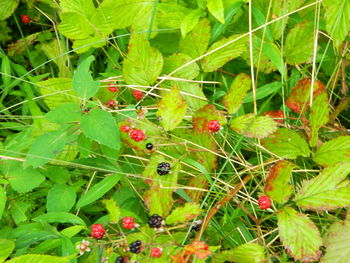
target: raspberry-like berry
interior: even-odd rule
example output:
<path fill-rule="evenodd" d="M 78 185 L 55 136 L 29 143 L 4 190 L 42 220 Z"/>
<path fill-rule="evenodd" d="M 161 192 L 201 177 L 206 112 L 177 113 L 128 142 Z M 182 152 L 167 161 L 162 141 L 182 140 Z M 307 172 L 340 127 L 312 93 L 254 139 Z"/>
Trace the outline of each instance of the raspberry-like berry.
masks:
<path fill-rule="evenodd" d="M 30 23 L 31 20 L 29 16 L 30 15 L 25 14 L 21 15 L 21 18 L 20 16 L 22 23 L 26 23 L 24 24 L 29 23 Z"/>
<path fill-rule="evenodd" d="M 124 228 L 129 229 L 134 229 L 136 224 L 135 223 L 134 218 L 132 217 L 124 217 L 122 221 L 123 225 Z"/>
<path fill-rule="evenodd" d="M 138 90 L 133 90 L 132 93 L 135 99 L 138 100 L 142 99 L 143 95 L 142 91 Z"/>
<path fill-rule="evenodd" d="M 130 252 L 135 253 L 137 254 L 141 252 L 142 242 L 139 240 L 137 240 L 133 242 L 129 245 L 129 248 Z"/>
<path fill-rule="evenodd" d="M 108 90 L 111 92 L 117 92 L 119 89 L 119 87 L 117 86 L 114 85 L 116 84 L 110 83 L 108 85 Z"/>
<path fill-rule="evenodd" d="M 91 226 L 91 234 L 93 238 L 98 239 L 102 239 L 105 233 L 105 229 L 102 224 L 95 224 Z"/>
<path fill-rule="evenodd" d="M 152 150 L 153 148 L 153 144 L 151 143 L 147 143 L 146 146 L 147 151 L 148 150 Z"/>
<path fill-rule="evenodd" d="M 148 221 L 149 227 L 154 228 L 158 228 L 162 227 L 162 223 L 163 221 L 162 217 L 157 214 L 153 214 L 152 217 L 151 215 Z"/>
<path fill-rule="evenodd" d="M 261 209 L 267 209 L 271 207 L 271 201 L 269 197 L 267 196 L 260 196 L 258 200 L 258 204 Z"/>
<path fill-rule="evenodd" d="M 210 120 L 208 124 L 208 128 L 211 132 L 215 132 L 214 133 L 219 131 L 220 129 L 220 122 L 219 124 L 218 120 Z"/>
<path fill-rule="evenodd" d="M 115 263 L 124 263 L 124 258 L 121 256 L 120 256 L 116 259 Z"/>
<path fill-rule="evenodd" d="M 170 169 L 171 168 L 169 163 L 165 162 L 161 162 L 163 163 L 159 163 L 157 167 L 157 173 L 162 176 L 163 175 L 165 175 L 169 173 Z"/>
<path fill-rule="evenodd" d="M 121 124 L 120 130 L 126 133 L 130 131 L 131 128 L 129 128 L 131 127 L 125 124 L 123 124 L 122 126 Z"/>
<path fill-rule="evenodd" d="M 162 255 L 162 249 L 157 247 L 155 247 L 151 249 L 151 257 L 154 258 L 160 258 Z"/>
<path fill-rule="evenodd" d="M 116 105 L 116 101 L 112 99 L 110 100 L 106 103 L 107 107 L 112 108 L 114 108 Z"/>
<path fill-rule="evenodd" d="M 145 135 L 143 131 L 141 130 L 136 129 L 132 129 L 129 134 L 129 137 L 136 142 L 137 142 L 141 141 L 145 139 Z"/>

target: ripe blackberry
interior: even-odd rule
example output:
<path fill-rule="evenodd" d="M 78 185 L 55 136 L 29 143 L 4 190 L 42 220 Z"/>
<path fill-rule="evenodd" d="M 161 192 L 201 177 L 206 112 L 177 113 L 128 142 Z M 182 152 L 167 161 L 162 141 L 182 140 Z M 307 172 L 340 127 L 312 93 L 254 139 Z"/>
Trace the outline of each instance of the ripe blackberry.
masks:
<path fill-rule="evenodd" d="M 137 254 L 141 252 L 141 250 L 142 242 L 139 240 L 137 240 L 133 242 L 129 245 L 129 248 L 130 252 L 135 253 Z"/>
<path fill-rule="evenodd" d="M 149 218 L 148 223 L 151 228 L 160 228 L 162 225 L 162 221 L 163 221 L 162 217 L 157 214 L 154 214 Z"/>
<path fill-rule="evenodd" d="M 147 143 L 146 146 L 147 151 L 148 150 L 152 150 L 153 148 L 153 144 L 151 143 Z"/>
<path fill-rule="evenodd" d="M 191 230 L 198 231 L 199 231 L 201 227 L 203 222 L 201 221 L 203 220 L 199 220 L 194 222 Z"/>
<path fill-rule="evenodd" d="M 115 263 L 124 263 L 124 258 L 121 256 L 120 256 L 116 259 Z"/>
<path fill-rule="evenodd" d="M 157 173 L 160 175 L 165 175 L 169 173 L 170 169 L 170 164 L 166 162 L 161 162 L 163 163 L 158 164 L 157 169 Z"/>

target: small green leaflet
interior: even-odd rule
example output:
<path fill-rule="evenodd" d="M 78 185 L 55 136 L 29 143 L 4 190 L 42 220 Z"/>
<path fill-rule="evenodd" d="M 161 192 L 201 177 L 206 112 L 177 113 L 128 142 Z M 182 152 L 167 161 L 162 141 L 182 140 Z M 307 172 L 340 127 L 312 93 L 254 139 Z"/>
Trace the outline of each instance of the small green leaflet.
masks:
<path fill-rule="evenodd" d="M 118 150 L 120 146 L 120 134 L 119 130 L 111 113 L 104 111 L 100 109 L 92 109 L 88 114 L 84 114 L 81 119 L 80 127 L 85 136 L 102 144 L 114 149 Z"/>
<path fill-rule="evenodd" d="M 5 209 L 7 198 L 5 190 L 3 187 L 3 186 L 0 185 L 0 220 L 1 220 L 3 213 Z M 1 259 L 0 261 L 1 263 Z"/>
<path fill-rule="evenodd" d="M 277 123 L 271 117 L 267 116 L 256 116 L 252 113 L 250 114 L 242 115 L 230 121 L 230 127 L 239 134 L 240 134 L 246 137 L 253 138 L 258 138 L 262 139 L 268 136 L 277 130 Z"/>
<path fill-rule="evenodd" d="M 117 224 L 119 220 L 121 213 L 120 209 L 117 205 L 117 203 L 112 199 L 108 199 L 110 200 L 103 200 L 102 202 L 105 206 L 108 212 L 109 216 L 109 222 L 112 224 Z"/>
<path fill-rule="evenodd" d="M 224 263 L 228 260 L 232 261 L 236 263 L 258 263 L 267 262 L 266 253 L 264 247 L 260 245 L 252 243 L 248 243 L 241 245 L 233 249 L 220 252 L 215 254 L 213 260 L 213 262 L 218 263 Z"/>
<path fill-rule="evenodd" d="M 188 55 L 180 53 L 176 53 L 164 59 L 163 73 L 167 75 L 192 60 L 192 58 Z M 200 70 L 198 65 L 196 64 L 198 63 L 191 63 L 182 69 L 173 74 L 172 76 L 175 77 L 186 79 L 195 79 L 198 75 Z"/>
<path fill-rule="evenodd" d="M 79 217 L 73 214 L 65 212 L 48 212 L 50 213 L 42 214 L 32 219 L 35 222 L 55 223 L 69 223 L 75 225 L 86 225 L 84 221 Z"/>
<path fill-rule="evenodd" d="M 196 9 L 194 10 L 189 12 L 184 18 L 181 23 L 181 32 L 182 38 L 185 38 L 187 34 L 195 28 L 200 18 L 201 17 L 205 15 L 203 11 L 200 9 Z"/>
<path fill-rule="evenodd" d="M 70 122 L 79 121 L 82 114 L 82 110 L 80 108 L 78 104 L 72 103 L 66 103 L 60 105 L 46 114 L 45 118 L 51 122 L 61 124 Z"/>
<path fill-rule="evenodd" d="M 5 1 L 0 1 L 0 21 L 4 20 L 10 16 L 14 12 L 17 7 L 19 3 L 19 1 L 15 0 L 3 0 Z"/>
<path fill-rule="evenodd" d="M 91 55 L 84 60 L 79 64 L 75 73 L 74 74 L 72 81 L 73 88 L 79 97 L 83 99 L 85 101 L 94 96 L 97 92 L 100 86 L 100 82 L 98 81 L 93 80 L 91 73 L 89 70 L 90 66 L 92 62 L 95 58 Z"/>
<path fill-rule="evenodd" d="M 48 212 L 69 212 L 72 207 L 74 206 L 76 198 L 76 194 L 73 188 L 68 186 L 64 184 L 55 184 L 48 192 L 47 196 L 47 200 L 46 207 Z"/>
<path fill-rule="evenodd" d="M 18 225 L 28 219 L 27 212 L 31 205 L 30 204 L 19 201 L 13 201 L 15 202 L 11 202 L 11 206 L 10 211 L 11 216 L 16 225 Z"/>
<path fill-rule="evenodd" d="M 191 220 L 195 218 L 201 214 L 202 210 L 198 204 L 194 203 L 186 203 L 185 206 L 175 208 L 171 213 L 166 219 L 166 224 L 171 224 L 184 223 Z"/>
<path fill-rule="evenodd" d="M 11 240 L 5 239 L 0 239 L 0 262 L 2 262 L 6 260 L 8 258 L 15 247 L 15 243 Z"/>
<path fill-rule="evenodd" d="M 319 129 L 329 121 L 329 110 L 327 93 L 325 92 L 318 96 L 317 96 L 313 102 L 310 112 L 310 120 L 311 136 L 310 141 L 309 143 L 312 147 L 317 145 L 318 137 L 318 133 Z"/>
<path fill-rule="evenodd" d="M 337 208 L 346 207 L 350 206 L 350 181 L 345 179 L 350 172 L 350 162 L 345 163 L 339 163 L 335 165 L 327 167 L 322 171 L 320 175 L 308 181 L 304 181 L 300 190 L 295 196 L 294 200 L 298 206 L 305 209 L 320 211 L 326 210 L 324 211 L 332 210 Z"/>
<path fill-rule="evenodd" d="M 166 93 L 158 103 L 158 107 L 157 116 L 161 117 L 160 121 L 162 125 L 166 131 L 173 130 L 180 124 L 184 117 L 187 109 L 187 105 L 186 100 L 182 97 L 178 88 L 174 87 L 170 91 Z"/>
<path fill-rule="evenodd" d="M 319 249 L 322 244 L 322 240 L 319 232 L 315 224 L 305 215 L 296 211 L 289 207 L 288 207 L 278 211 L 278 225 L 280 238 L 284 246 L 287 251 L 295 260 L 299 260 L 303 262 L 309 262 L 318 261 L 321 255 L 321 251 Z"/>
<path fill-rule="evenodd" d="M 224 14 L 224 6 L 222 0 L 207 0 L 207 7 L 210 13 L 223 24 L 225 23 Z"/>
<path fill-rule="evenodd" d="M 27 254 L 29 255 L 25 255 L 17 257 L 5 262 L 8 263 L 53 263 L 67 263 L 76 256 L 74 255 L 65 257 L 61 257 L 46 255 L 41 255 Z"/>
<path fill-rule="evenodd" d="M 267 177 L 264 192 L 273 200 L 279 203 L 282 203 L 287 201 L 293 191 L 293 187 L 288 183 L 292 174 L 292 171 L 295 166 L 292 162 L 282 160 L 277 162 L 271 169 Z"/>
<path fill-rule="evenodd" d="M 24 168 L 20 165 L 17 163 L 11 163 L 14 165 L 10 165 L 9 171 L 7 176 L 9 177 L 8 180 L 10 185 L 13 189 L 19 193 L 25 193 L 30 191 L 39 186 L 45 179 L 45 178 L 38 169 L 28 168 Z"/>
<path fill-rule="evenodd" d="M 323 144 L 313 156 L 313 160 L 317 163 L 321 165 L 326 166 L 338 163 L 339 162 L 349 161 L 350 153 L 350 136 L 340 136 L 336 138 Z"/>

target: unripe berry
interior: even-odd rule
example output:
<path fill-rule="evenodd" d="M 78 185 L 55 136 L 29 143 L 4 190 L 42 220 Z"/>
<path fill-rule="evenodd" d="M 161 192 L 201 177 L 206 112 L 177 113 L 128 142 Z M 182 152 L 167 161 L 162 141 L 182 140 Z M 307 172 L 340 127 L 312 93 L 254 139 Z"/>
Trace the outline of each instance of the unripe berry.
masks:
<path fill-rule="evenodd" d="M 263 196 L 265 195 L 261 196 L 260 196 L 258 200 L 258 204 L 260 208 L 265 210 L 266 209 L 270 208 L 271 206 L 271 199 L 267 196 Z"/>
<path fill-rule="evenodd" d="M 112 99 L 110 100 L 105 104 L 110 108 L 114 108 L 116 105 L 116 101 Z"/>
<path fill-rule="evenodd" d="M 136 225 L 133 217 L 124 217 L 122 221 L 123 225 L 124 228 L 129 229 L 134 229 Z"/>
<path fill-rule="evenodd" d="M 130 131 L 131 128 L 129 128 L 131 127 L 125 124 L 123 124 L 120 128 L 120 130 L 126 133 Z"/>
<path fill-rule="evenodd" d="M 117 86 L 114 85 L 116 84 L 110 83 L 108 85 L 108 90 L 111 92 L 117 92 L 119 89 L 119 87 Z"/>
<path fill-rule="evenodd" d="M 157 247 L 153 248 L 151 250 L 151 257 L 154 258 L 160 258 L 162 255 L 162 249 Z"/>
<path fill-rule="evenodd" d="M 30 15 L 25 14 L 21 15 L 21 18 L 20 16 L 22 23 L 26 23 L 24 24 L 29 23 L 30 23 L 31 20 L 29 16 Z"/>
<path fill-rule="evenodd" d="M 129 134 L 129 137 L 136 142 L 137 142 L 141 141 L 145 139 L 145 135 L 143 131 L 141 130 L 136 129 L 132 129 Z"/>
<path fill-rule="evenodd" d="M 215 132 L 214 133 L 219 131 L 220 129 L 220 122 L 219 124 L 218 120 L 210 120 L 208 124 L 208 128 L 211 132 Z"/>
<path fill-rule="evenodd" d="M 142 91 L 138 90 L 133 90 L 132 93 L 135 99 L 138 100 L 142 99 L 143 95 Z"/>

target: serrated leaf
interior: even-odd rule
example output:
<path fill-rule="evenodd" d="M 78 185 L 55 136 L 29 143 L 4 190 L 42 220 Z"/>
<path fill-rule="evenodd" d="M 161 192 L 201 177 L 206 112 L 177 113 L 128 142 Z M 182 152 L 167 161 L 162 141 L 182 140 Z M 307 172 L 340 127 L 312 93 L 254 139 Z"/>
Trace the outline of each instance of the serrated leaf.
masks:
<path fill-rule="evenodd" d="M 70 256 L 66 257 L 61 257 L 46 255 L 37 255 L 31 254 L 29 255 L 25 255 L 17 257 L 14 258 L 8 261 L 5 262 L 8 263 L 53 263 L 68 263 L 71 259 L 75 257 L 75 255 Z"/>
<path fill-rule="evenodd" d="M 233 249 L 220 252 L 216 254 L 215 255 L 213 259 L 213 263 L 224 263 L 229 260 L 230 261 L 232 261 L 236 263 L 263 263 L 267 262 L 266 253 L 264 247 L 261 246 L 257 244 L 252 243 L 248 243 L 239 246 Z"/>
<path fill-rule="evenodd" d="M 265 148 L 278 156 L 282 158 L 295 159 L 299 156 L 308 157 L 310 154 L 310 150 L 308 145 L 305 139 L 300 136 L 297 132 L 284 128 L 280 128 L 274 133 L 269 136 L 269 137 L 262 140 L 261 143 Z"/>
<path fill-rule="evenodd" d="M 152 85 L 156 81 L 162 70 L 163 64 L 163 58 L 161 53 L 156 49 L 150 46 L 150 43 L 145 38 L 144 34 L 132 33 L 128 47 L 128 52 L 127 56 L 124 60 L 123 65 L 123 74 L 124 80 L 127 84 L 147 86 Z"/>
<path fill-rule="evenodd" d="M 46 207 L 48 212 L 69 212 L 72 207 L 74 206 L 76 198 L 76 194 L 73 188 L 63 184 L 56 184 L 48 191 L 46 203 Z"/>
<path fill-rule="evenodd" d="M 195 28 L 198 23 L 199 19 L 204 15 L 203 11 L 200 9 L 197 9 L 190 11 L 183 19 L 181 23 L 181 34 L 183 38 L 185 38 L 187 34 Z"/>
<path fill-rule="evenodd" d="M 97 92 L 100 86 L 100 82 L 98 81 L 94 81 L 89 70 L 91 63 L 95 60 L 94 56 L 89 56 L 83 61 L 79 64 L 75 73 L 74 74 L 72 81 L 73 88 L 80 98 L 81 98 L 85 101 L 94 96 Z"/>
<path fill-rule="evenodd" d="M 157 115 L 161 118 L 160 122 L 166 131 L 173 130 L 180 124 L 184 117 L 187 109 L 187 105 L 186 100 L 182 97 L 178 88 L 174 87 L 170 91 L 166 93 L 158 103 L 158 108 Z"/>
<path fill-rule="evenodd" d="M 240 73 L 234 80 L 231 84 L 228 92 L 223 98 L 223 103 L 227 109 L 228 113 L 232 114 L 236 112 L 240 107 L 243 103 L 243 101 L 249 90 L 250 90 L 252 81 L 249 75 L 242 73 Z"/>
<path fill-rule="evenodd" d="M 45 178 L 40 172 L 38 169 L 28 168 L 24 169 L 22 166 L 17 164 L 18 163 L 13 163 L 9 169 L 8 172 L 8 180 L 11 187 L 16 191 L 20 193 L 25 193 L 30 191 L 39 186 L 45 179 Z"/>
<path fill-rule="evenodd" d="M 92 109 L 88 114 L 84 114 L 81 119 L 80 127 L 86 137 L 87 137 L 111 148 L 118 150 L 120 146 L 120 134 L 119 130 L 111 113 L 104 111 L 100 109 Z"/>
<path fill-rule="evenodd" d="M 187 63 L 193 59 L 189 56 L 185 54 L 180 53 L 176 53 L 164 59 L 163 73 L 165 74 L 169 74 L 173 71 Z M 172 76 L 175 77 L 187 79 L 194 79 L 198 76 L 199 72 L 199 67 L 196 63 L 192 63 L 187 66 L 173 74 Z"/>
<path fill-rule="evenodd" d="M 32 219 L 35 222 L 55 223 L 69 223 L 75 225 L 81 225 L 85 226 L 86 225 L 84 221 L 79 217 L 73 214 L 65 212 L 48 212 L 50 213 L 42 214 Z"/>
<path fill-rule="evenodd" d="M 338 162 L 349 161 L 350 155 L 350 136 L 340 136 L 336 138 L 323 144 L 318 150 L 313 157 L 313 160 L 317 163 L 321 165 L 326 166 L 338 163 Z"/>
<path fill-rule="evenodd" d="M 299 213 L 293 209 L 289 207 L 283 209 L 278 212 L 278 225 L 280 238 L 285 248 L 290 255 L 296 260 L 300 260 L 303 262 L 310 262 L 319 260 L 321 253 L 319 249 L 322 244 L 322 240 L 319 232 L 316 226 L 305 214 Z"/>
<path fill-rule="evenodd" d="M 166 224 L 171 224 L 184 223 L 193 219 L 200 215 L 202 211 L 199 205 L 195 203 L 186 203 L 185 206 L 175 208 L 171 213 L 166 219 Z"/>
<path fill-rule="evenodd" d="M 207 104 L 200 109 L 194 114 L 192 118 L 193 128 L 197 131 L 201 133 L 205 132 L 209 132 L 208 125 L 209 125 L 209 121 L 213 120 L 217 120 L 220 124 L 222 126 L 226 124 L 227 122 L 226 118 L 223 113 L 217 110 L 215 106 L 211 104 Z"/>
<path fill-rule="evenodd" d="M 288 183 L 292 174 L 292 171 L 295 166 L 292 162 L 282 160 L 274 164 L 269 173 L 267 177 L 264 191 L 270 198 L 279 203 L 283 203 L 288 200 L 293 191 L 293 187 Z"/>
<path fill-rule="evenodd" d="M 326 247 L 326 251 L 325 255 L 321 259 L 320 263 L 347 263 L 350 256 L 350 219 L 348 214 L 347 218 L 343 221 L 339 221 L 332 224 L 328 231 L 327 235 L 324 239 L 324 246 Z"/>
<path fill-rule="evenodd" d="M 211 29 L 209 20 L 205 18 L 202 18 L 190 33 L 184 38 L 180 40 L 179 47 L 180 52 L 189 55 L 193 59 L 198 57 L 204 54 L 207 49 L 209 42 Z"/>
<path fill-rule="evenodd" d="M 203 107 L 203 106 L 207 104 L 207 100 L 205 94 L 204 94 L 201 86 L 197 83 L 193 83 L 182 81 L 176 81 L 175 84 L 181 91 L 188 93 L 188 94 L 183 94 L 186 101 L 189 107 L 192 111 L 196 111 Z M 187 95 L 189 94 L 194 95 L 194 96 Z"/>
<path fill-rule="evenodd" d="M 31 205 L 30 204 L 19 201 L 15 201 L 11 203 L 11 207 L 10 210 L 11 216 L 16 225 L 18 225 L 23 222 L 27 220 L 27 212 Z"/>
<path fill-rule="evenodd" d="M 7 198 L 6 193 L 4 188 L 0 185 L 0 221 L 1 219 L 6 206 Z M 0 261 L 1 263 L 1 259 Z"/>
<path fill-rule="evenodd" d="M 314 33 L 313 23 L 309 22 L 304 22 L 295 25 L 289 32 L 287 35 L 284 50 L 285 58 L 287 63 L 291 65 L 299 64 L 304 63 L 309 61 L 313 54 L 314 45 L 314 41 L 312 41 Z"/>
<path fill-rule="evenodd" d="M 216 70 L 221 67 L 229 61 L 241 55 L 246 49 L 246 44 L 248 40 L 247 36 L 243 37 L 240 35 L 233 35 L 229 37 L 222 39 L 212 44 L 211 46 L 207 51 L 207 53 L 220 48 L 216 51 L 205 57 L 201 62 L 203 71 L 206 72 L 211 72 Z"/>
<path fill-rule="evenodd" d="M 224 6 L 222 0 L 207 0 L 207 7 L 210 13 L 223 24 L 225 23 L 224 14 Z"/>
<path fill-rule="evenodd" d="M 329 0 L 325 0 L 322 2 L 325 11 L 326 29 L 328 33 L 335 42 L 335 46 L 338 47 L 342 42 L 348 34 L 350 29 L 350 1 L 345 1 L 337 0 L 339 1 Z"/>
<path fill-rule="evenodd" d="M 11 16 L 14 11 L 17 7 L 19 3 L 19 1 L 17 0 L 2 0 L 4 1 L 0 1 L 0 20 L 4 20 L 10 16 Z"/>
<path fill-rule="evenodd" d="M 239 134 L 240 134 L 246 137 L 253 138 L 261 138 L 259 139 L 265 138 L 277 130 L 277 123 L 271 117 L 267 116 L 256 116 L 252 113 L 250 114 L 242 115 L 230 121 L 230 127 Z"/>
<path fill-rule="evenodd" d="M 295 196 L 294 200 L 298 206 L 304 209 L 314 210 L 319 211 L 325 210 L 326 211 L 331 210 L 342 207 L 346 207 L 350 206 L 350 181 L 345 179 L 350 172 L 350 163 L 339 163 L 333 166 L 330 166 L 322 171 L 320 175 L 308 181 L 304 181 L 301 188 Z"/>
<path fill-rule="evenodd" d="M 51 122 L 61 124 L 70 122 L 79 121 L 82 114 L 82 110 L 80 108 L 78 104 L 70 103 L 66 103 L 60 105 L 54 109 L 48 112 L 45 116 L 45 118 Z"/>
<path fill-rule="evenodd" d="M 8 258 L 15 247 L 15 243 L 11 240 L 5 239 L 0 239 L 0 262 L 2 262 L 6 260 Z"/>
<path fill-rule="evenodd" d="M 317 145 L 318 137 L 318 133 L 319 129 L 329 121 L 329 110 L 327 93 L 322 93 L 321 95 L 317 96 L 313 102 L 310 112 L 310 122 L 311 134 L 310 143 L 309 141 L 310 146 L 315 146 Z"/>
<path fill-rule="evenodd" d="M 119 223 L 118 222 L 120 217 L 120 209 L 118 205 L 117 207 L 117 203 L 112 199 L 108 199 L 110 200 L 104 200 L 102 201 L 106 208 L 108 212 L 109 216 L 109 222 L 113 224 Z"/>
<path fill-rule="evenodd" d="M 158 23 L 160 28 L 181 28 L 181 25 L 184 18 L 190 11 L 190 10 L 181 5 L 175 4 L 176 3 L 165 2 L 167 3 L 162 2 L 158 4 L 157 11 L 157 17 Z"/>
<path fill-rule="evenodd" d="M 92 203 L 97 200 L 103 196 L 117 184 L 121 178 L 121 174 L 115 174 L 108 176 L 92 186 L 89 190 L 88 192 L 81 196 L 76 205 L 76 208 L 80 208 L 87 205 Z"/>
<path fill-rule="evenodd" d="M 309 109 L 310 105 L 310 97 L 312 80 L 307 78 L 303 78 L 305 79 L 300 80 L 293 88 L 286 101 L 286 105 L 295 112 L 300 114 L 301 113 L 305 112 Z M 313 91 L 313 97 L 314 99 L 319 95 L 327 91 L 324 85 L 320 82 L 316 80 L 315 81 Z"/>

